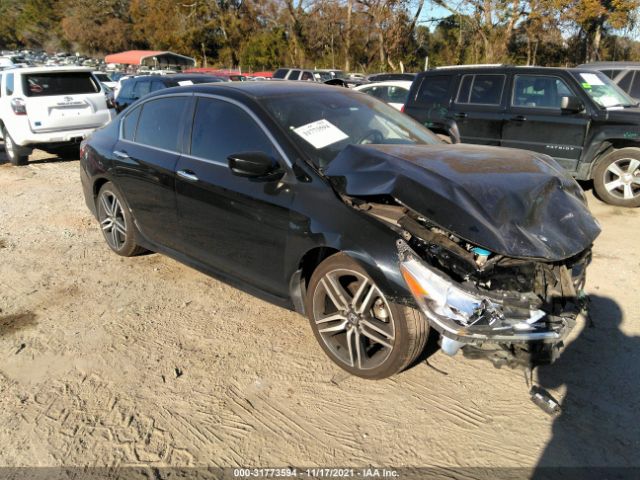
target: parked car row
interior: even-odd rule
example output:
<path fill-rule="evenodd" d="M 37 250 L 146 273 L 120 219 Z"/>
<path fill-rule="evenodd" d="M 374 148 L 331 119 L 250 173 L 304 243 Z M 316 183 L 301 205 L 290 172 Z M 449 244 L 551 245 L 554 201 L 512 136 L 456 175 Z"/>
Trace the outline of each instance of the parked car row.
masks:
<path fill-rule="evenodd" d="M 631 98 L 603 73 L 583 68 L 569 69 L 536 67 L 480 66 L 435 69 L 419 74 L 412 85 L 404 112 L 452 143 L 469 143 L 526 149 L 553 157 L 561 166 L 578 180 L 592 180 L 599 198 L 611 204 L 630 207 L 640 207 L 640 109 L 637 101 Z"/>

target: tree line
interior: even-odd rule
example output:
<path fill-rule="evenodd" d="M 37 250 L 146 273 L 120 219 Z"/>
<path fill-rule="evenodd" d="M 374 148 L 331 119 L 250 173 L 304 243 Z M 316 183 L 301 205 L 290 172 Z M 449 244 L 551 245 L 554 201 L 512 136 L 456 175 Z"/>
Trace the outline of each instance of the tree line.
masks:
<path fill-rule="evenodd" d="M 6 48 L 40 48 L 50 51 L 62 50 L 97 56 L 130 49 L 170 50 L 196 58 L 202 66 L 240 67 L 244 70 L 270 70 L 283 65 L 322 68 L 340 68 L 350 71 L 415 71 L 430 66 L 470 63 L 509 63 L 535 65 L 570 65 L 596 60 L 640 60 L 640 43 L 628 36 L 635 29 L 640 0 L 409 0 L 0 0 L 0 46 Z"/>

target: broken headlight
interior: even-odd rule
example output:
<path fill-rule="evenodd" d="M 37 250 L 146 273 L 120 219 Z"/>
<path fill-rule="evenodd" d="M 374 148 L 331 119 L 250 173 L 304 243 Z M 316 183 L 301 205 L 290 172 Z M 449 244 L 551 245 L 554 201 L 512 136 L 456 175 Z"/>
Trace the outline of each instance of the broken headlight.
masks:
<path fill-rule="evenodd" d="M 421 310 L 436 329 L 446 337 L 465 343 L 486 341 L 503 342 L 560 341 L 568 332 L 569 323 L 562 318 L 556 317 L 552 318 L 540 309 L 521 309 L 515 313 L 513 309 L 506 309 L 500 301 L 466 289 L 449 279 L 432 267 L 428 266 L 406 243 L 399 241 L 400 270 L 407 286 Z"/>

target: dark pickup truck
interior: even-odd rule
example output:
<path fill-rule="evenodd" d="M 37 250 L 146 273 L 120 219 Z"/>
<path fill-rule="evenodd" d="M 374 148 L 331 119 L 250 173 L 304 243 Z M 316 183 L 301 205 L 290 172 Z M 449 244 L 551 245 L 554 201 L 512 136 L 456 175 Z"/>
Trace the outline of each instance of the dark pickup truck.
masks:
<path fill-rule="evenodd" d="M 551 156 L 578 180 L 593 180 L 596 192 L 601 199 L 610 204 L 631 207 L 640 207 L 640 109 L 637 102 L 631 98 L 602 73 L 587 69 L 499 66 L 460 66 L 435 69 L 419 74 L 411 88 L 404 112 L 429 128 L 446 141 L 500 146 L 525 149 Z"/>

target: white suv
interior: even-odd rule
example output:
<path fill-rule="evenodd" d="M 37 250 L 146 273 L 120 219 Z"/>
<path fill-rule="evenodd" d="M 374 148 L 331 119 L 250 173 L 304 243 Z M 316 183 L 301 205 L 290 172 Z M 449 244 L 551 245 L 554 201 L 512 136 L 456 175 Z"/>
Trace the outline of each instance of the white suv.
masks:
<path fill-rule="evenodd" d="M 101 85 L 92 73 L 90 68 L 66 67 L 35 67 L 0 71 L 0 136 L 4 139 L 5 149 L 12 165 L 25 165 L 32 150 L 36 146 L 43 149 L 69 151 L 69 146 L 76 152 L 80 141 L 91 133 L 111 120 L 113 113 L 107 106 L 106 97 Z"/>

